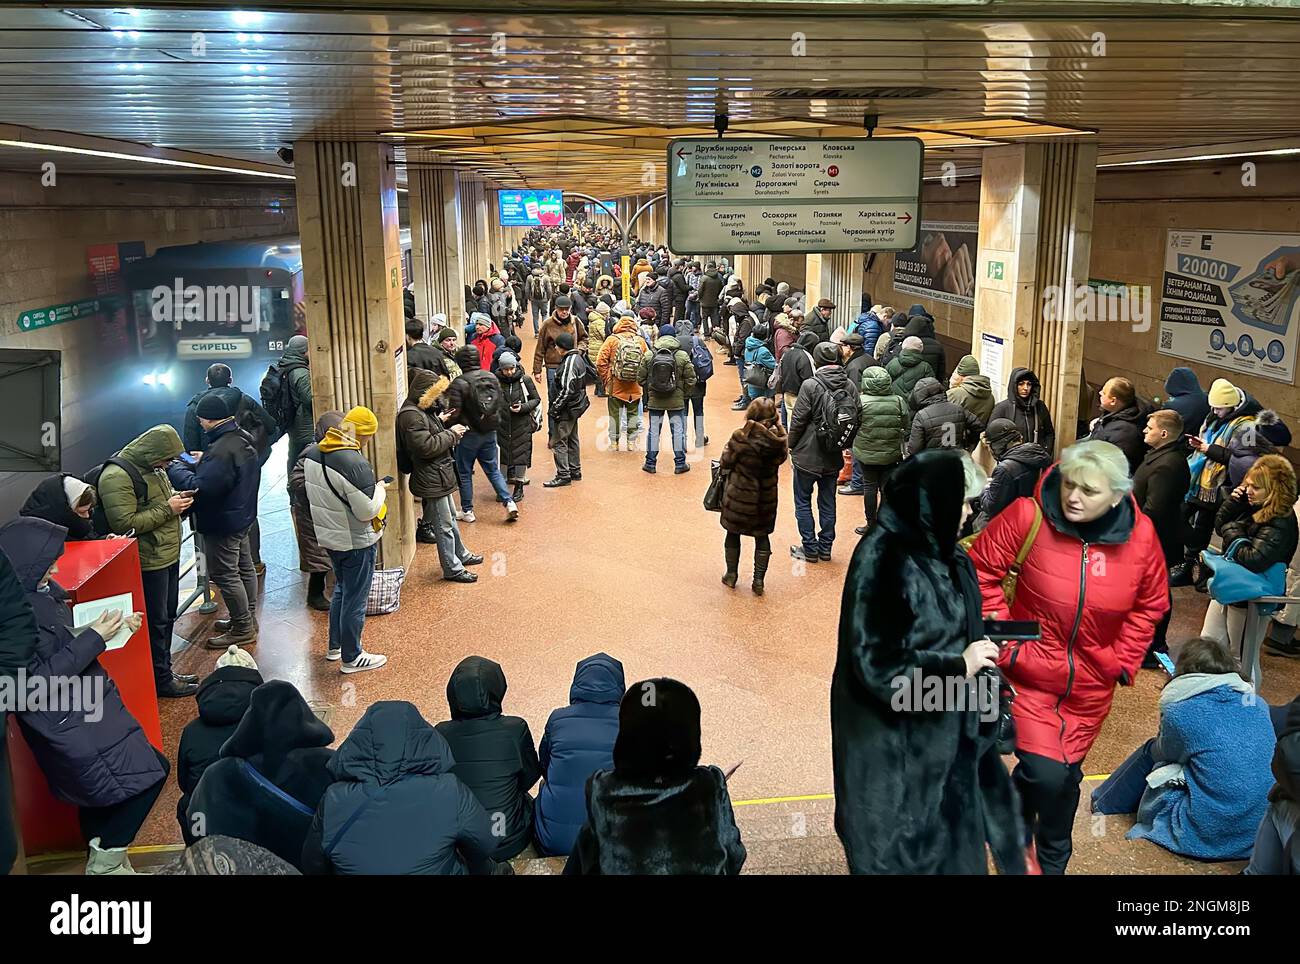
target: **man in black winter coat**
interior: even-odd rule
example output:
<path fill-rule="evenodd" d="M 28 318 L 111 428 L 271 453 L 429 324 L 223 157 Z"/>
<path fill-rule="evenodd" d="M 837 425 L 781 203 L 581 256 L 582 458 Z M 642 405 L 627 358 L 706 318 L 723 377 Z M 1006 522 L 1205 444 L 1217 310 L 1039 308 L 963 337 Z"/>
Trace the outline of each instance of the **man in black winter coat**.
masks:
<path fill-rule="evenodd" d="M 26 599 L 24 590 L 8 557 L 0 551 L 0 678 L 13 678 L 18 671 L 28 667 L 36 650 L 37 640 L 37 628 L 32 610 Z M 17 838 L 11 815 L 9 779 L 5 734 L 7 723 L 6 707 L 0 706 L 0 876 L 7 875 L 17 856 Z"/>
<path fill-rule="evenodd" d="M 732 359 L 736 362 L 740 380 L 741 393 L 731 406 L 733 411 L 742 411 L 747 408 L 750 401 L 746 391 L 746 384 L 744 380 L 745 368 L 744 358 L 745 342 L 752 333 L 756 324 L 753 314 L 743 302 L 737 302 L 729 308 L 730 322 L 734 327 L 734 336 L 731 342 Z"/>
<path fill-rule="evenodd" d="M 792 557 L 808 562 L 830 561 L 835 534 L 837 477 L 843 466 L 843 454 L 839 449 L 829 450 L 818 437 L 817 426 L 823 415 L 823 402 L 827 394 L 849 391 L 857 399 L 857 389 L 850 386 L 840 362 L 838 347 L 829 343 L 821 343 L 812 351 L 816 371 L 801 387 L 789 420 L 788 445 L 794 470 L 793 479 L 795 514 L 802 545 L 790 547 Z M 814 487 L 817 491 L 819 530 L 811 508 Z"/>
<path fill-rule="evenodd" d="M 249 644 L 257 641 L 256 606 L 258 583 L 250 536 L 256 518 L 260 470 L 257 454 L 247 434 L 240 429 L 221 398 L 212 392 L 201 399 L 196 410 L 208 444 L 193 468 L 180 460 L 171 464 L 167 474 L 177 492 L 195 492 L 196 531 L 201 534 L 210 580 L 217 585 L 230 618 L 215 625 L 222 633 L 208 640 L 207 646 L 218 649 Z"/>
<path fill-rule="evenodd" d="M 683 264 L 679 261 L 670 271 L 667 282 L 672 294 L 672 321 L 677 322 L 686 320 L 686 309 L 687 299 L 690 289 L 684 270 Z"/>
<path fill-rule="evenodd" d="M 943 347 L 936 337 L 933 317 L 918 303 L 909 309 L 907 323 L 904 329 L 904 337 L 915 335 L 923 341 L 922 356 L 930 365 L 936 378 L 946 386 L 950 373 L 946 366 L 945 352 Z"/>
<path fill-rule="evenodd" d="M 983 434 L 997 463 L 979 500 L 978 511 L 974 524 L 975 532 L 984 529 L 994 517 L 1019 497 L 1032 497 L 1042 473 L 1052 464 L 1052 454 L 1038 444 L 1024 441 L 1014 423 L 1007 419 L 992 419 Z"/>
<path fill-rule="evenodd" d="M 946 392 L 938 379 L 926 377 L 917 382 L 912 394 L 912 406 L 917 414 L 913 420 L 908 446 L 908 454 L 913 455 L 925 449 L 944 448 L 970 449 L 977 440 L 985 425 L 967 409 L 948 401 Z"/>
<path fill-rule="evenodd" d="M 700 282 L 698 290 L 698 301 L 703 332 L 706 337 L 710 336 L 714 326 L 722 322 L 719 308 L 724 282 L 715 266 L 710 264 Z"/>
<path fill-rule="evenodd" d="M 193 396 L 188 405 L 183 420 L 182 439 L 187 451 L 204 451 L 205 438 L 197 416 L 197 407 L 200 400 L 208 395 L 218 395 L 243 429 L 248 432 L 259 455 L 259 463 L 264 464 L 271 446 L 280 434 L 279 426 L 259 402 L 232 384 L 233 375 L 228 365 L 217 363 L 209 367 L 206 376 L 208 389 Z"/>
<path fill-rule="evenodd" d="M 778 399 L 783 426 L 788 429 L 790 414 L 794 409 L 800 389 L 814 374 L 813 350 L 818 346 L 818 336 L 813 332 L 803 331 L 785 351 L 778 365 L 777 385 Z M 849 384 L 855 384 L 850 380 Z"/>
<path fill-rule="evenodd" d="M 406 355 L 408 368 L 424 369 L 439 374 L 446 374 L 442 353 L 434 346 L 424 342 L 424 323 L 417 319 L 411 318 L 405 324 L 406 345 Z"/>
<path fill-rule="evenodd" d="M 1153 412 L 1147 419 L 1143 439 L 1149 449 L 1133 475 L 1133 495 L 1139 507 L 1152 520 L 1162 547 L 1167 568 L 1182 563 L 1184 555 L 1183 543 L 1185 533 L 1183 506 L 1191 481 L 1184 427 L 1181 415 L 1172 408 Z M 1166 633 L 1172 613 L 1172 606 L 1157 626 L 1144 664 L 1145 668 L 1159 668 L 1154 653 L 1167 651 Z"/>
<path fill-rule="evenodd" d="M 876 361 L 872 355 L 865 351 L 863 336 L 855 332 L 846 335 L 841 343 L 844 354 L 844 366 L 850 385 L 860 386 L 862 376 L 866 369 L 876 365 Z"/>
<path fill-rule="evenodd" d="M 1091 423 L 1089 439 L 1109 442 L 1120 448 L 1128 459 L 1130 475 L 1134 472 L 1144 457 L 1147 447 L 1143 439 L 1144 427 L 1150 408 L 1138 399 L 1132 382 L 1122 377 L 1113 377 L 1106 382 L 1099 393 L 1102 415 Z"/>

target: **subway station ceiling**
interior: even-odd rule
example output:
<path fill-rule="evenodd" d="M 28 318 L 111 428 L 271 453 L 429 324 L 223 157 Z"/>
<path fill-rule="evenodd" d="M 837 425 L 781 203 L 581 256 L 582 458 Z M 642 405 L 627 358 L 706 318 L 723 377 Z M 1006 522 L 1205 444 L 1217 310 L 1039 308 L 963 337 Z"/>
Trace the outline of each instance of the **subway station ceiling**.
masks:
<path fill-rule="evenodd" d="M 1050 137 L 1097 138 L 1104 156 L 1169 148 L 1300 139 L 1300 3 L 1216 7 L 1195 2 L 891 3 L 696 3 L 674 0 L 602 14 L 587 2 L 460 4 L 429 2 L 316 3 L 271 2 L 260 10 L 172 2 L 149 6 L 0 7 L 0 124 L 95 135 L 277 165 L 275 150 L 304 137 L 390 139 L 409 164 L 454 164 L 507 186 L 562 187 L 606 197 L 643 192 L 651 169 L 661 181 L 667 141 L 673 136 L 713 135 L 713 114 L 725 103 L 733 135 L 862 136 L 865 112 L 880 116 L 876 136 L 913 135 L 926 141 L 928 174 L 946 160 L 972 170 L 986 144 Z M 8 150 L 2 159 L 8 169 L 23 162 Z"/>

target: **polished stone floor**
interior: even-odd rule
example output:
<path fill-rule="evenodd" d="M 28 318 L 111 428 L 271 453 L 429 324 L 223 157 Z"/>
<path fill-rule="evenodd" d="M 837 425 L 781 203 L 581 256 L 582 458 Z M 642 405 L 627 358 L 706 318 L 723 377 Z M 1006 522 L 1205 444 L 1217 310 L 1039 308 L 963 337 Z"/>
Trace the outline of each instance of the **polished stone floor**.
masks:
<path fill-rule="evenodd" d="M 278 456 L 268 462 L 261 507 L 265 575 L 259 644 L 251 648 L 265 677 L 287 679 L 299 687 L 341 739 L 375 699 L 410 699 L 432 723 L 446 717 L 445 685 L 453 665 L 470 653 L 501 662 L 509 682 L 505 711 L 525 718 L 539 741 L 550 709 L 564 704 L 576 661 L 601 650 L 622 660 L 628 683 L 658 674 L 679 678 L 693 687 L 703 705 L 703 760 L 725 767 L 742 762 L 730 785 L 749 856 L 746 873 L 843 873 L 843 857 L 832 828 L 829 692 L 842 581 L 862 517 L 861 500 L 840 496 L 835 557 L 829 564 L 796 565 L 786 549 L 795 539 L 788 464 L 782 470 L 782 505 L 765 597 L 755 598 L 748 589 L 752 545 L 747 543 L 740 584 L 734 592 L 721 585 L 723 531 L 700 503 L 709 478 L 709 464 L 741 417 L 728 408 L 738 391 L 737 372 L 719 361 L 707 395 L 708 447 L 691 453 L 692 472 L 676 477 L 665 454 L 654 477 L 641 471 L 638 453 L 608 451 L 604 401 L 598 398 L 582 420 L 583 480 L 567 488 L 543 490 L 553 472 L 543 433 L 535 437 L 535 462 L 518 523 L 508 524 L 480 473 L 477 477 L 476 524 L 461 524 L 466 545 L 488 557 L 474 586 L 442 582 L 434 546 L 419 546 L 397 613 L 367 620 L 365 646 L 390 658 L 379 671 L 343 677 L 325 658 L 326 616 L 307 609 Z M 1148 843 L 1123 840 L 1130 821 L 1117 817 L 1095 826 L 1085 802 L 1079 810 L 1072 873 L 1231 873 L 1240 863 L 1207 864 L 1176 857 Z M 1109 772 L 1140 742 L 1155 734 L 1161 672 L 1143 672 L 1134 687 L 1119 690 L 1113 711 L 1084 766 L 1091 779 Z M 180 841 L 174 813 L 178 791 L 173 781 L 154 809 L 137 845 L 169 845 Z M 1265 656 L 1263 697 L 1286 701 L 1300 692 L 1300 662 Z M 1170 640 L 1183 640 L 1198 632 L 1206 597 L 1180 589 Z M 192 700 L 172 700 L 162 706 L 166 751 L 174 761 L 181 728 L 196 714 Z M 177 655 L 179 670 L 206 674 L 218 654 L 199 645 Z M 212 617 L 184 616 L 176 631 L 191 641 L 207 638 Z M 535 860 L 517 864 L 523 873 L 556 873 L 563 861 Z"/>

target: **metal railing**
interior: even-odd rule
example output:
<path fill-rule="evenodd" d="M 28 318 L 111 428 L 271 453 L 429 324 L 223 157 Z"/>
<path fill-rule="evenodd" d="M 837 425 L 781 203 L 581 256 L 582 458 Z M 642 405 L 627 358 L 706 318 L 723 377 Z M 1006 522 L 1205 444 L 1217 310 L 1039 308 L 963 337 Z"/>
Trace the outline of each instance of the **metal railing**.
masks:
<path fill-rule="evenodd" d="M 207 615 L 216 611 L 217 603 L 211 590 L 201 538 L 194 528 L 191 519 L 188 534 L 183 537 L 182 545 L 186 542 L 192 542 L 194 547 L 194 556 L 192 561 L 180 571 L 178 578 L 183 578 L 193 571 L 197 570 L 196 589 L 178 606 L 177 613 L 178 617 L 184 614 L 197 599 L 205 600 L 198 610 L 202 614 Z"/>

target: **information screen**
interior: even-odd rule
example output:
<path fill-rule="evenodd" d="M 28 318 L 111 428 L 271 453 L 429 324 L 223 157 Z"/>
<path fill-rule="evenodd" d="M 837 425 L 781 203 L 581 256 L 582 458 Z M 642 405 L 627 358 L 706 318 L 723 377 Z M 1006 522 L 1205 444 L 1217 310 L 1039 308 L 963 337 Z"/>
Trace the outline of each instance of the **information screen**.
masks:
<path fill-rule="evenodd" d="M 539 191 L 498 191 L 499 213 L 499 223 L 503 226 L 554 226 L 562 224 L 564 219 L 563 194 L 562 190 L 543 190 Z"/>

